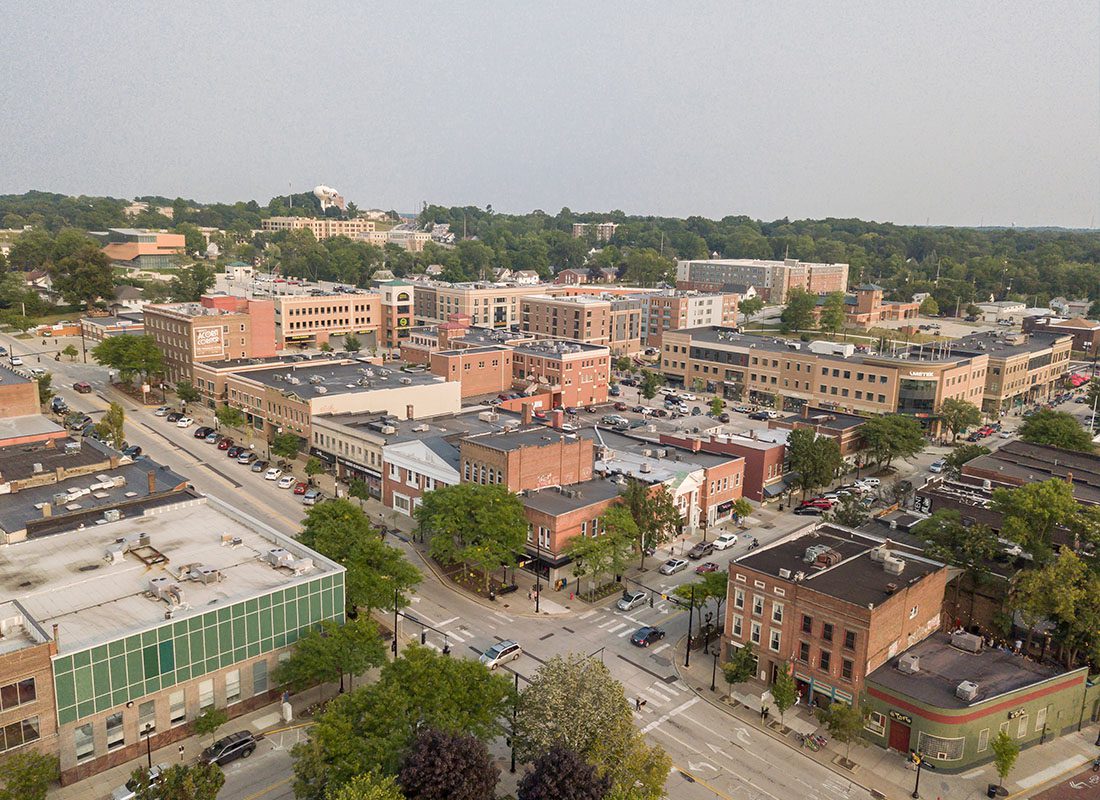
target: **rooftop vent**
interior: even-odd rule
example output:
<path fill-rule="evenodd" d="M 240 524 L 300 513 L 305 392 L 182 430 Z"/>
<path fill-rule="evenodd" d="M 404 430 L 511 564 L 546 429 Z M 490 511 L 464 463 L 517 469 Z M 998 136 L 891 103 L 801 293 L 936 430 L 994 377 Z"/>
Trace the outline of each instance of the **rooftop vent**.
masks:
<path fill-rule="evenodd" d="M 220 582 L 224 576 L 220 571 L 210 565 L 200 564 L 192 564 L 185 575 L 186 579 L 205 584 L 211 584 Z"/>
<path fill-rule="evenodd" d="M 919 656 L 912 654 L 903 654 L 899 659 L 897 666 L 898 670 L 906 674 L 913 674 L 919 672 Z"/>
<path fill-rule="evenodd" d="M 803 559 L 805 563 L 814 563 L 819 555 L 830 550 L 829 545 L 820 544 L 816 544 L 808 547 L 805 552 Z"/>
<path fill-rule="evenodd" d="M 779 577 L 786 579 L 790 579 L 792 573 L 790 569 L 782 568 L 779 571 Z"/>
<path fill-rule="evenodd" d="M 964 651 L 974 653 L 979 653 L 982 649 L 983 645 L 983 641 L 981 637 L 977 635 L 963 632 L 953 634 L 951 638 L 951 646 Z"/>
<path fill-rule="evenodd" d="M 639 468 L 639 471 L 643 473 L 648 473 L 651 471 L 651 467 L 649 463 L 642 463 Z"/>
<path fill-rule="evenodd" d="M 971 681 L 961 681 L 954 692 L 958 698 L 967 701 L 973 701 L 977 696 L 979 689 L 979 685 Z"/>
<path fill-rule="evenodd" d="M 901 575 L 905 567 L 905 562 L 903 559 L 892 556 L 888 556 L 883 559 L 883 568 L 886 573 L 892 575 Z"/>
<path fill-rule="evenodd" d="M 44 470 L 43 464 L 40 462 L 34 462 L 32 466 L 32 474 L 41 474 Z"/>
<path fill-rule="evenodd" d="M 268 551 L 265 555 L 266 560 L 274 567 L 287 566 L 293 561 L 293 557 L 291 553 L 283 548 L 275 548 Z"/>
<path fill-rule="evenodd" d="M 873 548 L 870 552 L 870 557 L 873 562 L 882 562 L 886 558 L 890 556 L 891 552 L 886 544 L 881 545 L 881 546 Z"/>
<path fill-rule="evenodd" d="M 121 518 L 121 511 L 118 509 L 109 509 L 104 512 L 104 520 L 107 522 L 118 522 Z"/>
<path fill-rule="evenodd" d="M 825 551 L 818 554 L 814 562 L 815 566 L 830 567 L 834 566 L 841 561 L 841 556 L 839 552 L 831 549 L 826 549 Z"/>

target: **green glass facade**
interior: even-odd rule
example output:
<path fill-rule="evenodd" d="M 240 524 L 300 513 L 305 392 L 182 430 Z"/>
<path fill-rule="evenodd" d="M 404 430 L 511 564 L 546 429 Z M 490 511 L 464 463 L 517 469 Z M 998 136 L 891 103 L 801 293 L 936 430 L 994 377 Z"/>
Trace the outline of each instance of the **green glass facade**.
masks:
<path fill-rule="evenodd" d="M 80 651 L 65 654 L 54 658 L 54 675 L 59 724 L 64 725 L 257 656 L 290 645 L 321 620 L 344 621 L 344 573 L 340 572 L 320 577 L 180 620 L 168 620 L 153 630 L 124 637 Z"/>

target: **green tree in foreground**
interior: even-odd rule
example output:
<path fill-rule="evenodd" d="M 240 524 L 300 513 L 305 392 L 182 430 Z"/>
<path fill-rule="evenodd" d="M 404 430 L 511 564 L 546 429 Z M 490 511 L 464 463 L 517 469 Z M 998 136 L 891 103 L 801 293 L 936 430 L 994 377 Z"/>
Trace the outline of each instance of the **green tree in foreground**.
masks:
<path fill-rule="evenodd" d="M 764 309 L 764 301 L 759 296 L 755 296 L 741 301 L 738 308 L 739 312 L 745 315 L 746 321 L 750 319 Z"/>
<path fill-rule="evenodd" d="M 215 416 L 220 424 L 227 427 L 240 428 L 246 423 L 246 416 L 240 409 L 233 406 L 223 405 L 216 409 Z"/>
<path fill-rule="evenodd" d="M 926 443 L 918 420 L 904 415 L 893 414 L 869 418 L 859 429 L 866 449 L 873 460 L 881 467 L 890 467 L 894 459 L 899 458 L 908 459 L 920 453 L 924 448 Z"/>
<path fill-rule="evenodd" d="M 536 758 L 531 768 L 520 781 L 517 794 L 518 800 L 606 800 L 611 787 L 609 777 L 600 775 L 595 766 L 586 762 L 577 752 L 564 747 L 553 747 Z"/>
<path fill-rule="evenodd" d="M 958 398 L 947 398 L 941 404 L 937 413 L 943 425 L 952 434 L 952 440 L 956 440 L 959 434 L 964 430 L 979 423 L 981 419 L 981 410 L 974 404 Z"/>
<path fill-rule="evenodd" d="M 58 759 L 54 756 L 45 755 L 33 750 L 27 750 L 9 755 L 0 760 L 0 800 L 45 800 L 50 786 L 58 779 L 59 773 Z"/>
<path fill-rule="evenodd" d="M 961 473 L 962 466 L 966 463 L 980 456 L 989 454 L 991 450 L 983 445 L 973 444 L 964 444 L 951 452 L 945 459 L 945 463 L 948 470 L 952 475 L 957 476 Z"/>
<path fill-rule="evenodd" d="M 318 457 L 309 457 L 305 465 L 304 470 L 307 477 L 312 478 L 324 472 L 325 468 L 323 463 Z"/>
<path fill-rule="evenodd" d="M 144 766 L 135 770 L 128 785 L 133 785 L 135 793 L 134 800 L 215 800 L 225 782 L 225 776 L 219 765 L 200 762 L 193 765 L 173 764 L 162 774 L 160 782 L 155 785 L 149 785 L 147 770 Z"/>
<path fill-rule="evenodd" d="M 844 327 L 846 319 L 845 310 L 845 296 L 843 292 L 834 292 L 826 295 L 820 312 L 819 323 L 821 330 L 835 334 L 841 331 Z"/>
<path fill-rule="evenodd" d="M 747 643 L 743 646 L 731 648 L 728 661 L 721 665 L 721 669 L 728 688 L 727 694 L 732 694 L 732 685 L 743 683 L 755 677 L 757 668 L 758 659 L 752 648 L 751 643 Z"/>
<path fill-rule="evenodd" d="M 1003 730 L 989 743 L 994 755 L 994 763 L 999 779 L 999 787 L 1003 792 L 1003 783 L 1014 767 L 1020 751 L 1019 745 Z"/>
<path fill-rule="evenodd" d="M 1019 438 L 1024 441 L 1053 446 L 1080 452 L 1091 452 L 1093 448 L 1091 437 L 1072 414 L 1047 409 L 1043 409 L 1024 421 L 1019 430 Z"/>
<path fill-rule="evenodd" d="M 419 733 L 404 757 L 397 779 L 407 800 L 493 800 L 499 773 L 484 742 L 475 737 L 425 728 Z"/>
<path fill-rule="evenodd" d="M 120 450 L 124 447 L 125 437 L 124 425 L 125 421 L 125 411 L 119 403 L 111 402 L 108 409 L 100 420 L 95 426 L 95 431 L 114 448 Z"/>
<path fill-rule="evenodd" d="M 1064 480 L 1055 478 L 1046 481 L 1029 483 L 1016 488 L 997 488 L 992 493 L 992 508 L 1003 515 L 1001 535 L 1018 543 L 1040 563 L 1047 561 L 1052 556 L 1054 530 L 1060 526 L 1071 527 L 1078 517 L 1079 507 L 1073 495 L 1073 485 Z"/>
<path fill-rule="evenodd" d="M 752 514 L 753 508 L 750 502 L 745 497 L 740 497 L 732 504 L 731 513 L 735 520 L 739 523 L 746 519 Z"/>
<path fill-rule="evenodd" d="M 920 315 L 927 316 L 937 316 L 940 312 L 939 306 L 935 298 L 930 295 L 921 302 L 918 310 Z"/>
<path fill-rule="evenodd" d="M 176 384 L 176 396 L 185 404 L 189 404 L 201 401 L 201 394 L 190 381 L 181 381 Z"/>
<path fill-rule="evenodd" d="M 711 399 L 709 407 L 710 413 L 713 417 L 718 417 L 723 411 L 725 404 L 723 400 L 719 397 L 716 396 Z"/>
<path fill-rule="evenodd" d="M 683 520 L 667 487 L 662 485 L 655 488 L 631 477 L 622 496 L 623 501 L 635 523 L 637 531 L 637 546 L 640 559 L 640 568 L 644 569 L 647 549 L 655 549 L 674 535 Z"/>
<path fill-rule="evenodd" d="M 224 710 L 218 709 L 213 706 L 209 706 L 194 720 L 194 729 L 196 734 L 201 735 L 210 734 L 212 744 L 215 740 L 217 731 L 228 721 L 228 716 Z"/>
<path fill-rule="evenodd" d="M 299 436 L 292 432 L 283 432 L 275 435 L 271 443 L 270 448 L 272 454 L 284 459 L 292 459 L 296 457 L 299 451 L 301 444 L 301 440 Z"/>
<path fill-rule="evenodd" d="M 347 334 L 344 338 L 344 342 L 343 349 L 350 353 L 356 353 L 360 351 L 362 347 L 361 340 L 356 336 L 352 334 Z"/>
<path fill-rule="evenodd" d="M 817 299 L 815 295 L 810 294 L 799 288 L 792 288 L 787 295 L 787 304 L 780 316 L 781 328 L 783 332 L 812 330 L 814 326 L 814 313 Z"/>
<path fill-rule="evenodd" d="M 393 777 L 380 775 L 373 772 L 356 776 L 340 786 L 332 786 L 324 795 L 325 800 L 407 800 Z"/>
<path fill-rule="evenodd" d="M 367 616 L 360 616 L 341 625 L 330 620 L 324 621 L 296 643 L 290 658 L 280 663 L 273 676 L 276 683 L 299 692 L 318 683 L 340 680 L 340 692 L 344 693 L 344 676 L 349 676 L 349 685 L 353 684 L 354 677 L 372 667 L 378 667 L 386 661 L 386 650 L 374 624 Z"/>
<path fill-rule="evenodd" d="M 42 405 L 46 404 L 56 394 L 52 388 L 52 374 L 48 372 L 34 378 L 36 379 L 39 402 Z"/>
<path fill-rule="evenodd" d="M 146 379 L 152 376 L 162 374 L 164 370 L 163 352 L 150 335 L 137 336 L 127 335 L 108 338 L 96 345 L 90 353 L 97 363 L 118 370 L 120 382 L 130 384 L 136 375 Z"/>
<path fill-rule="evenodd" d="M 665 383 L 665 379 L 662 374 L 643 369 L 641 373 L 641 382 L 639 391 L 645 399 L 650 400 L 655 397 L 659 388 Z"/>
<path fill-rule="evenodd" d="M 775 679 L 771 687 L 771 694 L 776 707 L 780 714 L 781 724 L 785 725 L 784 714 L 794 705 L 797 698 L 797 689 L 793 678 L 787 669 L 782 665 L 777 671 Z"/>
<path fill-rule="evenodd" d="M 868 714 L 845 703 L 834 702 L 826 709 L 818 709 L 817 714 L 818 719 L 827 729 L 835 740 L 846 745 L 846 751 L 845 760 L 850 762 L 851 746 L 854 741 L 862 741 L 862 733 Z"/>

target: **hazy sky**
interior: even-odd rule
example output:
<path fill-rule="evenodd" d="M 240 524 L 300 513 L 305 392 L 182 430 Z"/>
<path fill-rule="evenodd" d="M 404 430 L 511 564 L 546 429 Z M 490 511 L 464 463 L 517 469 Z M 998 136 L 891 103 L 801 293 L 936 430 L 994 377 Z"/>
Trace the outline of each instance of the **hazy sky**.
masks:
<path fill-rule="evenodd" d="M 908 223 L 1086 226 L 1100 223 L 1100 2 L 1080 2 L 715 2 L 389 3 L 101 2 L 5 3 L 0 41 L 0 194 L 39 189 L 68 193 L 185 196 L 204 201 L 258 199 L 327 183 L 361 206 L 417 210 L 420 201 L 493 207 L 499 211 L 621 209 L 629 213 L 780 218 L 851 216 Z"/>

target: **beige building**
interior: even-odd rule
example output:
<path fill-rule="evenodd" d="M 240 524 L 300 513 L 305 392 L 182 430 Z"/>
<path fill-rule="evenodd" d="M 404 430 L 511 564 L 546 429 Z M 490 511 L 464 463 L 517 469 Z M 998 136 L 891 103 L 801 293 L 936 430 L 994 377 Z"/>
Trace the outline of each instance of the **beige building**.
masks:
<path fill-rule="evenodd" d="M 341 293 L 328 295 L 286 295 L 275 298 L 275 323 L 277 347 L 282 348 L 289 346 L 316 347 L 332 338 L 352 334 L 359 338 L 364 350 L 370 350 L 377 346 L 383 317 L 380 294 L 374 293 Z"/>
<path fill-rule="evenodd" d="M 521 301 L 521 329 L 526 332 L 550 338 L 574 340 L 590 344 L 606 345 L 616 355 L 627 355 L 639 352 L 642 348 L 642 297 L 597 296 L 591 295 L 552 296 L 547 293 L 525 297 Z"/>
<path fill-rule="evenodd" d="M 969 336 L 952 343 L 952 352 L 984 355 L 988 358 L 989 368 L 985 381 L 982 409 L 989 413 L 1000 413 L 1012 407 L 1046 400 L 1061 384 L 1062 378 L 1069 372 L 1073 338 L 1070 333 L 1033 333 L 1003 334 L 992 332 Z"/>
<path fill-rule="evenodd" d="M 416 323 L 421 325 L 445 322 L 455 313 L 469 317 L 471 325 L 478 327 L 507 327 L 520 322 L 520 299 L 540 292 L 539 287 L 509 283 L 458 283 L 424 282 L 415 284 L 414 313 Z"/>
<path fill-rule="evenodd" d="M 642 332 L 645 345 L 649 347 L 660 347 L 664 331 L 713 325 L 731 327 L 737 325 L 739 296 L 731 293 L 705 293 L 677 290 L 667 290 L 642 296 Z"/>
<path fill-rule="evenodd" d="M 609 242 L 615 234 L 618 224 L 611 222 L 603 222 L 601 223 L 573 223 L 572 228 L 572 234 L 573 238 L 583 238 L 587 236 L 591 230 L 594 232 L 595 237 L 598 242 Z"/>
<path fill-rule="evenodd" d="M 790 288 L 800 288 L 812 294 L 826 294 L 847 289 L 849 265 L 843 263 L 831 264 L 802 262 L 795 259 L 778 260 L 736 259 L 707 259 L 703 260 L 682 260 L 677 263 L 676 288 L 705 291 L 727 291 L 730 286 L 753 286 L 763 298 L 771 302 L 784 303 Z"/>
<path fill-rule="evenodd" d="M 426 244 L 432 241 L 431 233 L 426 231 L 399 229 L 393 229 L 386 231 L 371 231 L 357 234 L 355 238 L 383 248 L 387 244 L 392 244 L 402 247 L 411 252 L 421 252 Z"/>
<path fill-rule="evenodd" d="M 361 218 L 343 219 L 323 217 L 319 218 L 301 217 L 270 217 L 262 221 L 262 230 L 269 232 L 279 231 L 310 230 L 317 239 L 329 238 L 339 236 L 356 237 L 362 234 L 375 231 L 376 224 L 373 220 Z"/>

